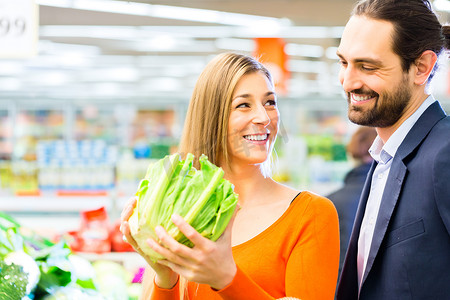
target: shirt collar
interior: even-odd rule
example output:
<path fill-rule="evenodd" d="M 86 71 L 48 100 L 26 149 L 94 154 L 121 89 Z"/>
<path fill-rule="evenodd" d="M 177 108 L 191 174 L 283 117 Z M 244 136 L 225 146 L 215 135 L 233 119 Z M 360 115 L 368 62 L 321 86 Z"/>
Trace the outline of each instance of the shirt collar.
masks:
<path fill-rule="evenodd" d="M 376 137 L 372 145 L 369 150 L 369 152 L 373 159 L 380 163 L 386 164 L 391 158 L 395 156 L 396 152 L 406 136 L 413 126 L 417 121 L 420 117 L 431 104 L 436 101 L 432 95 L 429 95 L 426 99 L 414 113 L 400 125 L 400 126 L 392 135 L 385 144 L 383 142 L 379 136 Z"/>

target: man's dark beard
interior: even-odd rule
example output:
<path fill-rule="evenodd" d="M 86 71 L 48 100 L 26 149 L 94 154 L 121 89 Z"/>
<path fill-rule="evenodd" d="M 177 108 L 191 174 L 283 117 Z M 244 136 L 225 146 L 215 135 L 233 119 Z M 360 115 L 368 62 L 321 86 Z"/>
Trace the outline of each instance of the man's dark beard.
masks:
<path fill-rule="evenodd" d="M 394 92 L 390 93 L 382 93 L 381 97 L 377 94 L 373 92 L 368 93 L 361 90 L 355 90 L 347 94 L 349 106 L 348 113 L 348 117 L 352 122 L 361 125 L 382 128 L 389 127 L 395 124 L 399 120 L 410 101 L 411 97 L 411 91 L 408 87 L 408 81 L 406 76 L 404 76 L 402 81 Z M 351 93 L 360 94 L 372 94 L 372 96 L 378 96 L 374 107 L 369 110 L 365 110 L 361 107 L 357 106 L 350 106 L 350 101 Z M 382 98 L 382 104 L 378 101 Z"/>

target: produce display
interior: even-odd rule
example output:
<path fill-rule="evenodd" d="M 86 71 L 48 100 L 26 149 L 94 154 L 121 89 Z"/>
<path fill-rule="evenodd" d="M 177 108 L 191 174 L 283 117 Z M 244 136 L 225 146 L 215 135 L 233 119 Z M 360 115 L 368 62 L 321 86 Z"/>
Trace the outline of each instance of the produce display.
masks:
<path fill-rule="evenodd" d="M 175 213 L 181 216 L 204 237 L 214 241 L 220 237 L 230 220 L 237 204 L 238 196 L 233 190 L 233 185 L 227 180 L 223 178 L 224 171 L 210 162 L 204 154 L 199 158 L 200 170 L 196 170 L 193 166 L 194 155 L 188 153 L 185 160 L 181 160 L 179 153 L 174 153 L 150 165 L 144 178 L 141 182 L 136 194 L 138 199 L 135 209 L 129 220 L 131 234 L 142 250 L 154 261 L 162 258 L 147 245 L 146 240 L 150 237 L 157 239 L 154 229 L 160 225 L 176 240 L 190 247 L 194 246 L 191 241 L 187 239 L 171 221 L 171 216 Z"/>
<path fill-rule="evenodd" d="M 27 287 L 28 281 L 28 274 L 22 271 L 22 267 L 13 263 L 9 264 L 2 260 L 0 260 L 0 299 L 8 300 L 21 299 L 25 295 Z"/>
<path fill-rule="evenodd" d="M 57 242 L 48 239 L 21 225 L 9 215 L 0 211 L 0 300 L 40 300 L 73 300 L 77 299 L 96 300 L 122 300 L 137 299 L 141 289 L 140 283 L 122 265 L 112 261 L 98 261 L 90 262 L 75 251 L 85 251 L 105 253 L 103 247 L 98 247 L 98 240 L 92 241 L 93 237 L 99 238 L 98 229 L 105 231 L 110 251 L 112 245 L 122 251 L 127 250 L 111 241 L 116 239 L 113 229 L 108 235 L 109 223 L 103 208 L 82 213 L 82 226 L 76 235 L 78 243 L 63 238 Z M 185 160 L 181 160 L 180 154 L 172 154 L 150 165 L 144 178 L 140 183 L 137 191 L 138 203 L 129 221 L 132 234 L 143 250 L 154 260 L 160 259 L 144 242 L 150 236 L 156 238 L 154 228 L 159 225 L 163 226 L 171 236 L 183 244 L 192 247 L 193 243 L 185 237 L 171 221 L 171 216 L 175 213 L 181 216 L 203 236 L 214 241 L 218 239 L 224 231 L 230 220 L 237 204 L 238 195 L 233 191 L 233 185 L 223 178 L 224 171 L 210 162 L 204 154 L 199 158 L 200 170 L 193 168 L 194 155 L 188 154 Z M 74 245 L 84 245 L 78 249 Z"/>
<path fill-rule="evenodd" d="M 73 253 L 64 240 L 55 243 L 34 233 L 30 229 L 22 227 L 19 223 L 7 214 L 0 212 L 0 300 L 37 299 L 52 300 L 50 299 L 67 300 L 83 299 L 90 300 L 107 300 L 137 299 L 138 295 L 130 297 L 128 282 L 131 282 L 132 275 L 126 272 L 121 265 L 113 262 L 96 262 L 92 263 L 80 256 Z M 105 294 L 112 292 L 104 287 L 114 279 L 116 289 L 112 290 L 114 294 Z"/>

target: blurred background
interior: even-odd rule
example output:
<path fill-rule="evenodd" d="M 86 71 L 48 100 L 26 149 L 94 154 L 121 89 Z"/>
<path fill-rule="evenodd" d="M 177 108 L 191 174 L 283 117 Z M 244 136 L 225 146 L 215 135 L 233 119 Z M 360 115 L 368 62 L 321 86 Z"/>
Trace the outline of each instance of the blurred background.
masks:
<path fill-rule="evenodd" d="M 104 207 L 110 224 L 116 221 L 125 201 L 133 195 L 149 164 L 175 150 L 180 137 L 188 104 L 196 79 L 208 61 L 219 53 L 233 51 L 260 57 L 276 78 L 281 118 L 281 130 L 276 147 L 278 158 L 275 178 L 299 189 L 308 189 L 323 195 L 333 192 L 341 186 L 345 175 L 354 164 L 346 155 L 345 146 L 356 127 L 347 120 L 347 103 L 337 78 L 339 68 L 335 54 L 343 28 L 354 4 L 354 0 L 199 0 L 133 1 L 99 0 L 0 0 L 0 209 L 48 236 L 57 236 L 80 228 L 80 213 Z M 431 87 L 434 94 L 449 113 L 450 99 L 448 61 L 443 60 Z M 442 23 L 448 22 L 450 2 L 446 0 L 431 1 Z"/>
<path fill-rule="evenodd" d="M 261 0 L 124 1 L 108 0 L 0 0 L 0 91 L 0 209 L 31 217 L 43 213 L 73 213 L 103 204 L 116 217 L 124 202 L 133 194 L 149 163 L 176 149 L 192 89 L 199 74 L 207 62 L 220 52 L 233 51 L 260 57 L 272 71 L 276 80 L 282 121 L 280 137 L 277 142 L 278 165 L 275 172 L 276 178 L 300 189 L 309 189 L 324 195 L 338 188 L 351 164 L 345 153 L 345 145 L 355 128 L 346 118 L 346 101 L 337 77 L 339 68 L 335 54 L 342 31 L 354 3 L 350 0 L 283 0 L 279 1 Z M 435 95 L 449 112 L 450 101 L 448 62 L 444 60 L 432 86 Z M 442 22 L 448 22 L 450 1 L 435 0 L 433 4 Z M 70 221 L 63 224 L 70 228 Z"/>

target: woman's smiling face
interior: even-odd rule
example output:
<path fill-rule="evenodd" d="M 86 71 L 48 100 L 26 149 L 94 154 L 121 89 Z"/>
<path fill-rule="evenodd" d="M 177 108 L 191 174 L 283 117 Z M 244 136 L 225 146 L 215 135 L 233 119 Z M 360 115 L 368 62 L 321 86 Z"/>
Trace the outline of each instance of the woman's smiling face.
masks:
<path fill-rule="evenodd" d="M 247 164 L 260 164 L 267 160 L 273 148 L 278 130 L 278 126 L 279 112 L 277 106 L 276 96 L 272 82 L 261 72 L 255 72 L 243 76 L 239 81 L 233 93 L 228 126 L 228 149 L 230 157 L 232 163 L 243 162 Z"/>

